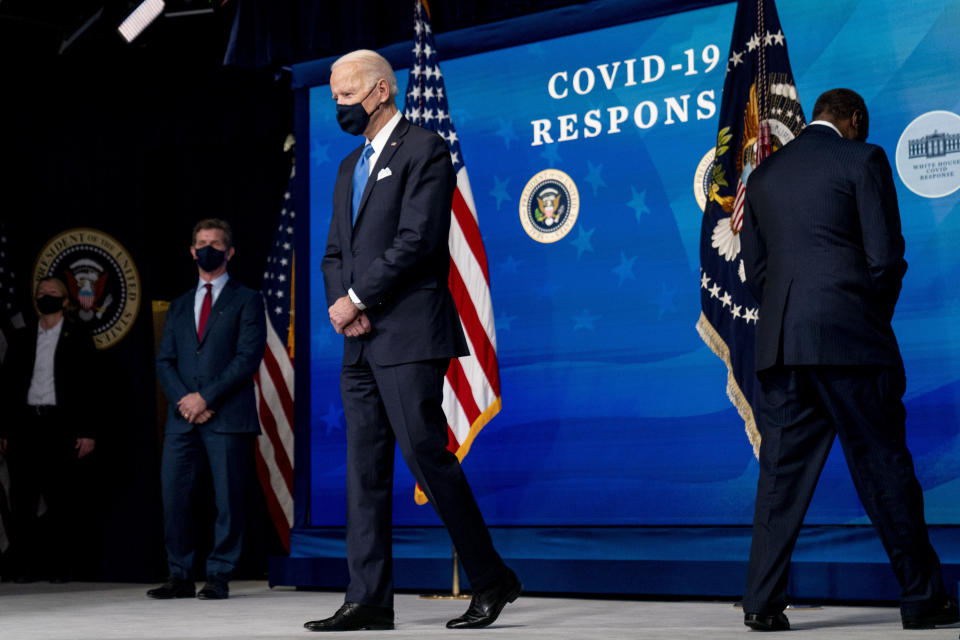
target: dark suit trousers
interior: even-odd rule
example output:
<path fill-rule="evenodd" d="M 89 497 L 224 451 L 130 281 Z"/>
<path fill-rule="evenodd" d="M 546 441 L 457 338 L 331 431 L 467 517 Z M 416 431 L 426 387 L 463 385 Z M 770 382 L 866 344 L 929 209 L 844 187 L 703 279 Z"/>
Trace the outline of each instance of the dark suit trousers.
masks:
<path fill-rule="evenodd" d="M 789 563 L 806 512 L 835 437 L 839 437 L 856 490 L 867 513 L 878 532 L 901 587 L 901 612 L 906 615 L 924 614 L 938 605 L 945 596 L 939 560 L 929 541 L 924 515 L 922 493 L 905 440 L 905 412 L 902 401 L 906 381 L 901 367 L 834 366 L 776 367 L 759 372 L 760 388 L 755 399 L 756 415 L 762 439 L 759 457 L 759 476 L 748 577 L 742 609 L 749 613 L 778 613 L 786 607 Z"/>
<path fill-rule="evenodd" d="M 216 511 L 212 551 L 206 560 L 206 574 L 231 578 L 241 555 L 245 525 L 246 482 L 250 472 L 250 458 L 255 434 L 228 434 L 218 433 L 199 425 L 185 433 L 166 433 L 163 445 L 161 473 L 165 541 L 170 576 L 192 580 L 196 545 L 195 540 L 194 501 L 200 475 L 208 468 L 212 479 Z"/>
<path fill-rule="evenodd" d="M 63 425 L 64 417 L 55 410 L 53 414 L 41 417 L 31 410 L 25 414 L 24 423 L 19 425 L 17 433 L 9 439 L 8 461 L 10 473 L 11 531 L 11 554 L 15 572 L 23 575 L 52 574 L 67 576 L 71 573 L 72 559 L 78 550 L 73 546 L 78 526 L 76 520 L 76 487 L 79 464 L 75 447 L 77 441 Z M 46 506 L 44 515 L 38 516 L 41 495 Z"/>
<path fill-rule="evenodd" d="M 456 456 L 447 450 L 447 423 L 442 408 L 442 386 L 449 360 L 418 362 L 382 367 L 369 360 L 364 349 L 357 364 L 344 366 L 340 377 L 347 427 L 347 556 L 350 578 L 345 601 L 391 607 L 393 602 L 392 559 L 392 485 L 396 442 L 410 470 L 446 527 L 474 590 L 483 589 L 502 577 L 506 567 L 494 548 L 490 535 Z"/>

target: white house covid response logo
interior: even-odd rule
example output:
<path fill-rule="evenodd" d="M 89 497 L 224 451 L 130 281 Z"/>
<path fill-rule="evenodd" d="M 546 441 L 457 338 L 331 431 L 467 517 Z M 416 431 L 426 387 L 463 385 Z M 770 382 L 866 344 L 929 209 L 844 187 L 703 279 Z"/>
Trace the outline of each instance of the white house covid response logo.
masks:
<path fill-rule="evenodd" d="M 930 111 L 914 119 L 906 128 L 901 136 L 896 149 L 896 165 L 900 178 L 909 189 L 918 195 L 929 198 L 940 198 L 954 193 L 960 186 L 960 116 L 950 111 Z"/>
<path fill-rule="evenodd" d="M 575 184 L 568 174 L 556 169 L 548 169 L 539 172 L 530 179 L 521 193 L 519 212 L 522 225 L 527 234 L 538 243 L 554 243 L 566 236 L 575 224 L 579 209 L 579 194 Z"/>
<path fill-rule="evenodd" d="M 34 286 L 41 278 L 54 276 L 66 283 L 71 307 L 75 308 L 77 319 L 87 327 L 98 349 L 103 350 L 115 345 L 129 332 L 139 311 L 141 292 L 139 274 L 129 252 L 111 236 L 101 231 L 88 228 L 76 228 L 62 232 L 48 241 L 39 254 L 33 272 Z"/>

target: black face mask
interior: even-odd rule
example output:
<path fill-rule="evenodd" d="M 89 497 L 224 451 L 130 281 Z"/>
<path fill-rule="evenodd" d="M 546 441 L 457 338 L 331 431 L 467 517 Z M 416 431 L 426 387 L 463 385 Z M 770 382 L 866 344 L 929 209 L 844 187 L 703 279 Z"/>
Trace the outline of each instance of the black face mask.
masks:
<path fill-rule="evenodd" d="M 62 310 L 63 306 L 64 297 L 58 296 L 43 295 L 37 298 L 36 303 L 40 313 L 45 315 L 55 313 Z"/>
<path fill-rule="evenodd" d="M 203 271 L 210 272 L 216 271 L 224 262 L 226 258 L 226 252 L 217 249 L 210 245 L 207 245 L 203 247 L 195 250 L 198 265 Z"/>
<path fill-rule="evenodd" d="M 367 126 L 372 113 L 368 114 L 365 110 L 362 103 L 378 87 L 375 85 L 362 100 L 356 103 L 347 105 L 336 104 L 337 112 L 337 121 L 343 131 L 352 135 L 361 135 Z M 373 112 L 380 108 L 379 103 Z"/>

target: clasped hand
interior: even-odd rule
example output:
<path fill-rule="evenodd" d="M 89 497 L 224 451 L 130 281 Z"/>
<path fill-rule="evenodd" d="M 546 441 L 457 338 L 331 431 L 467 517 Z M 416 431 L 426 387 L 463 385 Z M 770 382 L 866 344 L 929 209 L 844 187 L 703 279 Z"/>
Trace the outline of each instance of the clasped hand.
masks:
<path fill-rule="evenodd" d="M 213 416 L 214 411 L 208 408 L 205 400 L 197 391 L 183 396 L 177 403 L 179 413 L 191 424 L 202 424 L 208 420 Z"/>
<path fill-rule="evenodd" d="M 328 310 L 330 321 L 337 333 L 351 337 L 357 337 L 371 331 L 371 325 L 369 319 L 365 313 L 360 311 L 348 296 L 343 296 L 330 306 Z"/>

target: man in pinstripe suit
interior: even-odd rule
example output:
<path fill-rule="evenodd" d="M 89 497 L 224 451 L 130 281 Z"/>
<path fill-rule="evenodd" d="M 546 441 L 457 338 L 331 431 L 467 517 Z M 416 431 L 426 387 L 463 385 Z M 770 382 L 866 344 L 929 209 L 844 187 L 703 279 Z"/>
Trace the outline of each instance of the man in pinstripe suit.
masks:
<path fill-rule="evenodd" d="M 846 89 L 834 89 L 818 97 L 811 124 L 792 142 L 763 162 L 749 178 L 741 243 L 748 285 L 760 304 L 756 356 L 760 387 L 754 405 L 762 439 L 759 457 L 760 468 L 747 587 L 743 602 L 746 626 L 759 630 L 785 630 L 789 560 L 822 468 L 835 437 L 839 437 L 856 490 L 883 543 L 901 587 L 901 615 L 904 628 L 929 628 L 958 621 L 957 602 L 945 593 L 938 557 L 930 544 L 923 511 L 923 497 L 905 441 L 904 368 L 891 323 L 906 267 L 897 200 L 890 166 L 882 147 L 866 143 L 869 113 L 860 95 Z"/>

